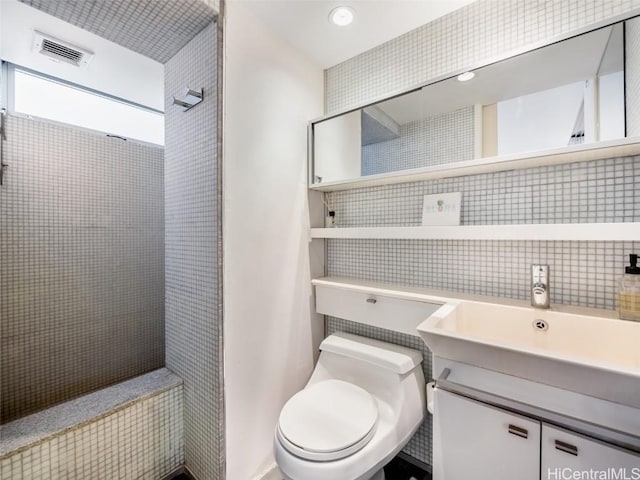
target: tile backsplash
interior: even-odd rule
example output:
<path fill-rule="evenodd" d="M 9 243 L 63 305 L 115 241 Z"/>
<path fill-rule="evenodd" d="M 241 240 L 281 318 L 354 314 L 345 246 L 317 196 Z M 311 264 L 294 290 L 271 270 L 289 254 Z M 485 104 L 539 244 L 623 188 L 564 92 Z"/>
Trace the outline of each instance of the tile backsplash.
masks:
<path fill-rule="evenodd" d="M 348 190 L 329 194 L 330 204 L 336 209 L 336 222 L 338 227 L 417 226 L 421 223 L 423 195 L 453 192 L 462 192 L 461 225 L 509 224 L 532 224 L 618 222 L 640 222 L 640 196 L 636 190 L 640 182 L 640 156 L 634 156 L 552 166 L 547 166 L 483 174 Z"/>
<path fill-rule="evenodd" d="M 328 241 L 328 274 L 388 283 L 526 300 L 530 299 L 530 265 L 534 263 L 549 264 L 551 271 L 550 288 L 552 304 L 563 304 L 593 308 L 614 309 L 616 281 L 623 272 L 630 252 L 640 252 L 640 242 L 536 241 L 415 240 L 346 239 L 333 239 Z"/>

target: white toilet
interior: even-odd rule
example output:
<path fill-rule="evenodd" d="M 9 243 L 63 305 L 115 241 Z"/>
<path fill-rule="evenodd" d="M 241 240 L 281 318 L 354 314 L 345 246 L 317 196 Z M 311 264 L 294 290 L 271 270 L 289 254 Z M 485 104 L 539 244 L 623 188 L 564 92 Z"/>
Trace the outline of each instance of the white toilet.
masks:
<path fill-rule="evenodd" d="M 425 415 L 425 381 L 421 366 L 422 355 L 419 351 L 371 339 L 344 333 L 335 333 L 322 342 L 319 360 L 306 387 L 291 398 L 282 409 L 276 429 L 274 444 L 276 462 L 286 480 L 384 480 L 383 467 L 402 449 L 419 427 Z"/>

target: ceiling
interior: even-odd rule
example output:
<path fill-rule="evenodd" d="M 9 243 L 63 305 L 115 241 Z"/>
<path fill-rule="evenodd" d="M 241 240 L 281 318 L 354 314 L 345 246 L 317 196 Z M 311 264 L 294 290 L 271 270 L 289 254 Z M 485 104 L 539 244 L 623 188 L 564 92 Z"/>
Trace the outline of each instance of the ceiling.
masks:
<path fill-rule="evenodd" d="M 322 68 L 328 68 L 473 2 L 473 0 L 228 0 L 245 6 L 266 25 Z M 216 16 L 208 0 L 82 0 L 18 0 L 24 3 L 162 63 L 169 59 Z M 329 11 L 339 5 L 346 5 L 355 9 L 355 21 L 347 27 L 339 27 L 328 22 Z"/>
<path fill-rule="evenodd" d="M 83 86 L 159 110 L 164 110 L 164 68 L 161 63 L 51 15 L 17 0 L 0 0 L 0 58 L 12 64 L 46 74 L 52 77 Z M 56 61 L 47 56 L 40 54 L 40 50 L 34 47 L 35 30 L 62 41 L 95 53 L 88 66 L 77 67 L 64 62 Z"/>
<path fill-rule="evenodd" d="M 161 63 L 165 63 L 216 17 L 216 13 L 207 1 L 199 0 L 116 0 L 112 1 L 98 0 L 19 0 L 28 5 Z"/>
<path fill-rule="evenodd" d="M 472 2 L 472 0 L 296 0 L 227 0 L 242 4 L 270 28 L 303 53 L 319 66 L 326 69 L 451 12 Z M 339 27 L 330 23 L 328 19 L 329 12 L 334 8 L 342 5 L 351 6 L 355 11 L 355 21 L 347 27 Z"/>

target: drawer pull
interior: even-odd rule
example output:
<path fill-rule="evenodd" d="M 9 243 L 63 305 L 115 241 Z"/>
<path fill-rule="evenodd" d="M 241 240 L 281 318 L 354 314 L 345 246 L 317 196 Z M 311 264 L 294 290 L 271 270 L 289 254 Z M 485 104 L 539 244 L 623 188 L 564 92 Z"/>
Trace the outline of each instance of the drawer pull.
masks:
<path fill-rule="evenodd" d="M 366 301 L 368 303 L 374 304 L 377 303 L 377 299 L 373 298 L 367 298 Z"/>
<path fill-rule="evenodd" d="M 578 456 L 578 449 L 576 446 L 557 440 L 555 440 L 555 447 L 556 449 L 575 456 Z"/>
<path fill-rule="evenodd" d="M 528 430 L 511 424 L 509 424 L 508 428 L 508 432 L 511 434 L 527 439 L 528 437 Z"/>

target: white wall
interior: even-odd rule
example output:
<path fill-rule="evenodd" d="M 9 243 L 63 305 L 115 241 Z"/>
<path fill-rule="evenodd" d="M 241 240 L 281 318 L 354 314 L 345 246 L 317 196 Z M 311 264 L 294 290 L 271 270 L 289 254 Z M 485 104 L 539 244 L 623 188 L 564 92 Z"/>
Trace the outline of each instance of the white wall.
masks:
<path fill-rule="evenodd" d="M 0 58 L 6 61 L 122 98 L 160 110 L 164 110 L 164 68 L 162 64 L 45 13 L 15 0 L 0 0 Z M 45 56 L 31 51 L 35 29 L 57 38 L 91 50 L 96 54 L 90 64 L 81 68 L 65 63 L 58 63 Z"/>
<path fill-rule="evenodd" d="M 304 385 L 311 373 L 318 344 L 324 332 L 322 321 L 312 311 L 311 268 L 309 264 L 309 215 L 307 203 L 307 121 L 321 115 L 323 104 L 323 72 L 290 46 L 275 36 L 239 3 L 229 2 L 226 8 L 225 29 L 223 179 L 224 210 L 223 219 L 224 271 L 224 336 L 226 435 L 226 477 L 235 480 L 255 479 L 273 466 L 272 443 L 275 425 L 281 408 L 287 399 Z"/>

